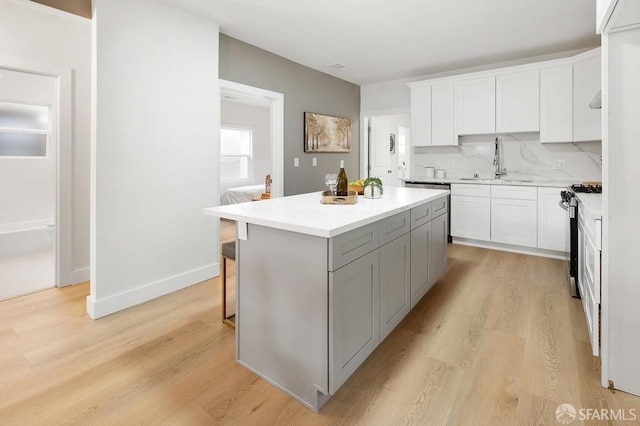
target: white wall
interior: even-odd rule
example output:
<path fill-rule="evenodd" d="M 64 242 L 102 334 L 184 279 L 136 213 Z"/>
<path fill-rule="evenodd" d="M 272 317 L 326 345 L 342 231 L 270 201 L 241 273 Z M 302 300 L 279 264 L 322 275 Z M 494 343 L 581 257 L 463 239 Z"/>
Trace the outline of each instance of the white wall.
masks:
<path fill-rule="evenodd" d="M 218 273 L 217 227 L 215 219 L 202 215 L 202 209 L 216 204 L 218 189 L 219 114 L 218 67 L 218 26 L 210 22 L 154 0 L 93 0 L 94 54 L 92 163 L 91 238 L 91 289 L 87 309 L 92 317 L 97 318 L 210 278 Z"/>
<path fill-rule="evenodd" d="M 227 125 L 245 127 L 251 128 L 253 132 L 252 146 L 253 150 L 252 164 L 253 174 L 252 181 L 245 184 L 263 184 L 265 180 L 265 175 L 272 173 L 271 132 L 271 111 L 270 106 L 251 105 L 227 100 L 221 101 L 221 122 L 223 126 Z M 221 182 L 221 193 L 228 188 L 239 185 L 225 184 Z"/>
<path fill-rule="evenodd" d="M 90 139 L 90 105 L 91 21 L 25 0 L 0 0 L 0 67 L 3 61 L 24 64 L 30 69 L 50 68 L 71 70 L 73 74 L 71 132 L 70 140 L 59 140 L 59 145 L 65 143 L 71 145 L 71 153 L 74 159 L 70 174 L 74 180 L 64 189 L 63 197 L 73 199 L 70 222 L 71 234 L 65 237 L 70 239 L 70 269 L 67 281 L 59 284 L 68 284 L 87 280 L 89 276 L 89 165 Z"/>

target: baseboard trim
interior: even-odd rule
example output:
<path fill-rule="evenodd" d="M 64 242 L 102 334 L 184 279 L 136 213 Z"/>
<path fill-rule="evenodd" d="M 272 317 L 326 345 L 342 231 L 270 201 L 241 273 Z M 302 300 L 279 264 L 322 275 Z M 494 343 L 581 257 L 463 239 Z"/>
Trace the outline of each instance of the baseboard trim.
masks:
<path fill-rule="evenodd" d="M 81 268 L 73 270 L 71 275 L 72 279 L 71 285 L 72 285 L 88 281 L 90 280 L 90 268 L 88 267 L 83 267 L 85 268 Z"/>
<path fill-rule="evenodd" d="M 483 241 L 457 237 L 453 237 L 453 243 L 456 244 L 471 246 L 495 250 L 511 252 L 551 258 L 557 259 L 566 260 L 566 256 L 564 252 L 560 252 L 551 250 L 505 244 L 501 243 Z"/>
<path fill-rule="evenodd" d="M 93 295 L 87 296 L 87 312 L 92 319 L 97 319 L 111 314 L 137 305 L 182 289 L 201 282 L 210 279 L 219 275 L 220 266 L 219 262 L 209 265 L 145 285 L 114 295 L 100 299 L 95 299 Z"/>

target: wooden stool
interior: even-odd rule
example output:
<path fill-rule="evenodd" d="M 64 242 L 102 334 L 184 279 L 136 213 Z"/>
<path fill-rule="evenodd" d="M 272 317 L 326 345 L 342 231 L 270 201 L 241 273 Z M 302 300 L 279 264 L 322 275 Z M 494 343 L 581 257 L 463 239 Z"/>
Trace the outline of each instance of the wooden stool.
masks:
<path fill-rule="evenodd" d="M 235 261 L 236 244 L 235 241 L 231 241 L 222 244 L 222 250 L 221 248 L 222 258 L 222 281 L 221 279 L 222 287 L 222 322 L 235 328 L 235 313 L 227 317 L 226 278 L 226 265 L 227 259 L 233 260 Z"/>

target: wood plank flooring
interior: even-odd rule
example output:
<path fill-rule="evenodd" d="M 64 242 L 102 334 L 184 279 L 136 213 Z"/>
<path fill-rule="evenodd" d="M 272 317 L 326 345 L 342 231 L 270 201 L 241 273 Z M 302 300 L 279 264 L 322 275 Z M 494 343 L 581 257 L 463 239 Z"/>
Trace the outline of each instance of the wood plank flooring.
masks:
<path fill-rule="evenodd" d="M 599 359 L 592 356 L 580 301 L 569 296 L 562 261 L 450 244 L 448 272 L 378 348 L 317 415 L 234 362 L 234 330 L 220 322 L 220 279 L 211 280 L 93 322 L 85 313 L 88 284 L 49 290 L 0 302 L 0 425 L 57 425 L 62 424 L 107 425 L 166 424 L 178 425 L 251 424 L 319 425 L 336 424 L 389 425 L 556 425 L 555 411 L 559 404 L 570 403 L 579 408 L 635 409 L 640 416 L 640 398 L 618 391 L 614 394 L 599 386 Z M 631 424 L 623 421 L 584 422 L 588 424 Z"/>

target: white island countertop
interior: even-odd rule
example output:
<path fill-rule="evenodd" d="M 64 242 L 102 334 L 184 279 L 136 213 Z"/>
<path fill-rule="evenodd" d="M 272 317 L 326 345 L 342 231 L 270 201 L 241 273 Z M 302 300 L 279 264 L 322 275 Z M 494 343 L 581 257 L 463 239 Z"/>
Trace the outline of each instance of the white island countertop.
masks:
<path fill-rule="evenodd" d="M 224 206 L 204 208 L 204 214 L 237 221 L 316 236 L 330 238 L 388 217 L 449 194 L 448 190 L 419 189 L 395 187 L 385 187 L 383 197 L 379 199 L 369 199 L 359 196 L 356 204 L 348 205 L 321 204 L 321 192 L 317 192 Z"/>

